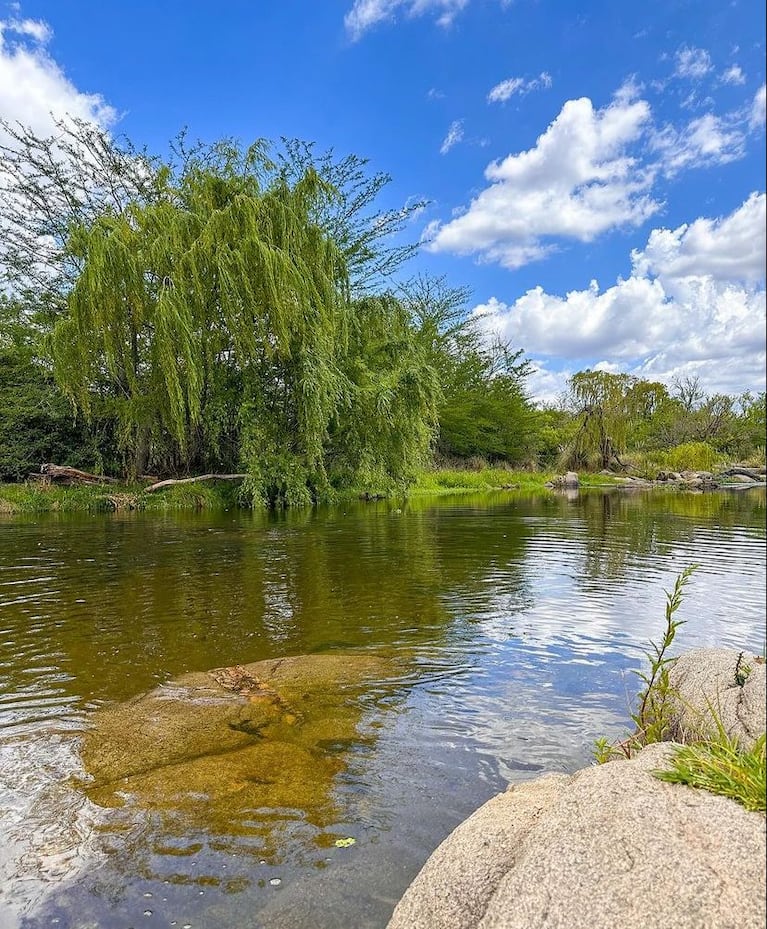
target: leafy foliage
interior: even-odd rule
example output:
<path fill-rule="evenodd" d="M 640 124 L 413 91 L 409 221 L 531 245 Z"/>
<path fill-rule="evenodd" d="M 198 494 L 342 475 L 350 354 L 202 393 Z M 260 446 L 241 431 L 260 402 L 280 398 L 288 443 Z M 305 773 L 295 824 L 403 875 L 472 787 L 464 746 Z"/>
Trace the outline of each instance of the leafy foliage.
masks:
<path fill-rule="evenodd" d="M 5 219 L 17 230 L 2 254 L 8 286 L 33 293 L 49 310 L 49 349 L 58 386 L 90 422 L 105 416 L 111 423 L 129 475 L 246 467 L 250 475 L 245 487 L 255 501 L 296 504 L 332 494 L 332 484 L 408 482 L 424 464 L 434 434 L 439 387 L 406 307 L 391 295 L 366 296 L 410 255 L 412 248 L 390 242 L 419 204 L 396 210 L 376 210 L 374 201 L 389 179 L 385 174 L 366 175 L 366 161 L 352 156 L 337 161 L 331 152 L 318 156 L 304 143 L 286 141 L 274 151 L 262 140 L 245 149 L 232 142 L 189 146 L 181 135 L 166 166 L 82 122 L 61 124 L 57 138 L 38 138 L 28 130 L 13 129 L 13 147 L 3 151 L 13 189 Z M 33 252 L 41 235 L 50 246 L 36 266 Z"/>
<path fill-rule="evenodd" d="M 669 395 L 662 384 L 644 381 L 630 375 L 588 370 L 576 374 L 569 380 L 570 394 L 569 401 L 579 420 L 578 427 L 565 453 L 565 466 L 577 468 L 586 467 L 593 463 L 604 470 L 614 463 L 621 465 L 619 456 L 627 449 L 630 435 L 647 423 Z"/>
<path fill-rule="evenodd" d="M 464 289 L 447 287 L 443 279 L 421 279 L 410 283 L 405 289 L 405 301 L 417 325 L 420 341 L 439 378 L 441 395 L 438 411 L 439 429 L 437 448 L 443 458 L 481 456 L 491 461 L 515 464 L 532 461 L 536 452 L 538 419 L 537 414 L 525 392 L 524 383 L 531 368 L 521 349 L 514 349 L 497 339 L 489 341 L 479 328 L 477 321 L 466 315 L 465 304 L 467 293 Z"/>
<path fill-rule="evenodd" d="M 42 462 L 68 460 L 76 467 L 93 467 L 99 456 L 94 435 L 78 417 L 56 385 L 49 369 L 39 358 L 36 351 L 37 331 L 28 313 L 19 302 L 0 298 L 0 481 L 22 481 L 29 473 L 38 471 Z"/>

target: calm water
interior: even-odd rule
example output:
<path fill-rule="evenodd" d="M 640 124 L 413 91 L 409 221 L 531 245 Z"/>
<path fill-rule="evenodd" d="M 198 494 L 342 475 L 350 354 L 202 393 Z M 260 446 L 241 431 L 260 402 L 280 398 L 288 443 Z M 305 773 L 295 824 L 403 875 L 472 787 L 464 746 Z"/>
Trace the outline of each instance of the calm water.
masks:
<path fill-rule="evenodd" d="M 663 626 L 664 593 L 682 568 L 700 563 L 681 610 L 680 648 L 718 644 L 763 651 L 765 635 L 765 490 L 705 494 L 584 493 L 577 497 L 497 495 L 357 506 L 269 516 L 245 513 L 0 518 L 0 926 L 4 929 L 161 927 L 279 929 L 372 929 L 385 926 L 394 904 L 430 852 L 461 819 L 504 786 L 546 771 L 570 771 L 588 763 L 594 738 L 624 732 L 644 646 Z M 183 825 L 129 802 L 120 809 L 101 808 L 85 791 L 78 744 L 99 708 L 129 699 L 181 673 L 281 656 L 361 650 L 394 659 L 398 674 L 357 699 L 358 737 L 336 747 L 342 769 L 327 787 L 322 823 L 298 804 L 252 810 L 249 822 L 227 835 L 200 816 Z M 350 847 L 334 847 L 333 835 L 356 839 Z"/>

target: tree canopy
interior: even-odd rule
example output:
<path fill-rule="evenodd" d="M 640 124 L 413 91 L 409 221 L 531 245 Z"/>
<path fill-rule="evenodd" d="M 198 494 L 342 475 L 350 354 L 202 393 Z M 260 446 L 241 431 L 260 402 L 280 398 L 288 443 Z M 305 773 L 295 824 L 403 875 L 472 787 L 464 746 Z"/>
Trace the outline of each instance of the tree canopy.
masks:
<path fill-rule="evenodd" d="M 390 244 L 415 205 L 399 211 L 375 209 L 374 199 L 389 179 L 383 174 L 368 175 L 362 158 L 315 155 L 310 145 L 287 141 L 277 148 L 260 141 L 246 149 L 231 141 L 189 146 L 181 135 L 167 164 L 118 143 L 86 124 L 68 123 L 57 138 L 42 139 L 25 130 L 15 129 L 16 150 L 9 160 L 12 194 L 4 221 L 13 221 L 18 232 L 5 246 L 5 281 L 49 309 L 49 349 L 57 384 L 87 418 L 103 414 L 112 420 L 128 473 L 135 477 L 151 469 L 166 473 L 244 467 L 250 475 L 246 487 L 255 500 L 296 503 L 329 495 L 334 484 L 361 479 L 401 483 L 426 461 L 435 427 L 438 384 L 405 308 L 380 283 L 410 254 L 411 246 Z M 31 243 L 43 237 L 48 247 L 36 264 Z M 71 164 L 77 152 L 86 159 L 86 168 Z"/>

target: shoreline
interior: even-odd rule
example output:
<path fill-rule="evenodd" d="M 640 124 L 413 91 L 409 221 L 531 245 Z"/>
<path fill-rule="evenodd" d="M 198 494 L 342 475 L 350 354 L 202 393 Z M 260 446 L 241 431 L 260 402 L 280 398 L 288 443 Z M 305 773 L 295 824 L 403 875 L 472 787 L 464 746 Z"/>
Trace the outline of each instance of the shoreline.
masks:
<path fill-rule="evenodd" d="M 604 474 L 581 473 L 576 486 L 562 486 L 556 475 L 545 473 L 486 469 L 482 471 L 438 470 L 426 472 L 406 490 L 382 492 L 352 488 L 339 492 L 331 504 L 455 496 L 480 493 L 530 493 L 555 496 L 596 490 L 625 492 L 652 491 L 670 491 L 676 493 L 710 493 L 718 491 L 737 491 L 767 487 L 767 481 L 655 481 L 617 476 L 606 480 Z M 207 510 L 253 509 L 241 501 L 238 487 L 230 483 L 214 481 L 166 488 L 162 493 L 147 494 L 144 485 L 117 484 L 68 486 L 36 483 L 0 484 L 0 516 L 54 513 L 104 513 L 121 511 L 160 512 Z"/>

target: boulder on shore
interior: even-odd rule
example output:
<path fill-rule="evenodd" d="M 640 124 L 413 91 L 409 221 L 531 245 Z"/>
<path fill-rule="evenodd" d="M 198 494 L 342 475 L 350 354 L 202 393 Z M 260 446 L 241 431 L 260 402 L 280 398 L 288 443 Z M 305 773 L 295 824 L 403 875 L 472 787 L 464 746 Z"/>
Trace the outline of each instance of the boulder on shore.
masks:
<path fill-rule="evenodd" d="M 579 488 L 580 484 L 578 473 L 572 471 L 568 471 L 563 475 L 556 476 L 549 482 L 545 486 L 557 489 L 574 490 Z"/>
<path fill-rule="evenodd" d="M 436 849 L 397 906 L 387 929 L 610 929 L 624 925 L 652 929 L 764 929 L 766 916 L 765 814 L 747 811 L 733 800 L 691 787 L 660 781 L 652 772 L 668 767 L 675 743 L 650 744 L 630 760 L 618 760 L 585 769 L 573 775 L 551 774 L 511 787 L 482 806 Z M 679 661 L 671 676 L 680 693 L 678 724 L 690 736 L 708 732 L 700 723 L 711 701 L 721 708 L 726 731 L 747 746 L 765 722 L 765 666 L 736 652 L 718 649 L 694 651 Z M 751 669 L 743 676 L 744 657 Z"/>
<path fill-rule="evenodd" d="M 746 749 L 752 747 L 758 736 L 765 733 L 767 712 L 765 696 L 767 689 L 767 668 L 763 658 L 725 648 L 702 648 L 689 651 L 678 658 L 669 673 L 669 682 L 672 693 L 674 739 L 682 743 L 717 737 L 720 725 L 725 733 Z"/>

